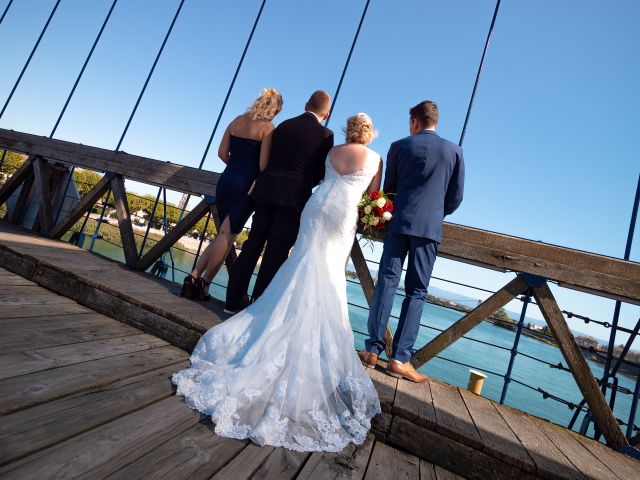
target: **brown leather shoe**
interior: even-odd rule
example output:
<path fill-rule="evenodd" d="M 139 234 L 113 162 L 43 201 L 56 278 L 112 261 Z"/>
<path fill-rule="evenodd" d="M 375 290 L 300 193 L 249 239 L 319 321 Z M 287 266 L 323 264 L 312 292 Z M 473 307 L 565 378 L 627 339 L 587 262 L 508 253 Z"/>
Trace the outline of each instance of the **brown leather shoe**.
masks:
<path fill-rule="evenodd" d="M 416 371 L 410 362 L 404 363 L 394 359 L 393 359 L 388 363 L 386 373 L 394 377 L 402 379 L 406 379 L 416 383 L 422 383 L 427 381 L 428 377 Z"/>
<path fill-rule="evenodd" d="M 370 368 L 376 368 L 377 363 L 378 359 L 378 355 L 375 354 L 370 352 L 364 351 L 360 351 L 359 350 L 358 355 L 363 365 Z"/>

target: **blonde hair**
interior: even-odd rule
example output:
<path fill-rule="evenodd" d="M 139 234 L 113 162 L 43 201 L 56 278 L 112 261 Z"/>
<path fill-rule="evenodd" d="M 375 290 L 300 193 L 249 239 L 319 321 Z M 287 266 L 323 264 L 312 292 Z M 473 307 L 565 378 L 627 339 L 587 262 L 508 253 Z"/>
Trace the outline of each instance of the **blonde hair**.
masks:
<path fill-rule="evenodd" d="M 346 126 L 343 130 L 347 143 L 359 143 L 365 145 L 370 144 L 377 136 L 377 132 L 374 128 L 371 117 L 364 113 L 358 113 L 358 114 L 348 117 Z"/>
<path fill-rule="evenodd" d="M 259 96 L 252 104 L 248 110 L 248 114 L 252 120 L 271 120 L 282 110 L 283 100 L 281 94 L 274 88 L 263 88 L 261 91 Z"/>

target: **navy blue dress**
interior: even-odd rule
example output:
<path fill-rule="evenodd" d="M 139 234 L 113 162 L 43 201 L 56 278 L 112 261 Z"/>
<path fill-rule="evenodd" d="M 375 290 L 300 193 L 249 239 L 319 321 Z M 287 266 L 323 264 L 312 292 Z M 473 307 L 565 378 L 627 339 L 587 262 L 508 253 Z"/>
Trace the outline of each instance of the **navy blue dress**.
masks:
<path fill-rule="evenodd" d="M 226 167 L 220 177 L 216 189 L 216 203 L 221 225 L 228 216 L 232 233 L 237 234 L 241 232 L 244 225 L 253 212 L 254 208 L 253 202 L 247 193 L 260 172 L 259 164 L 261 141 L 230 135 L 229 160 Z"/>

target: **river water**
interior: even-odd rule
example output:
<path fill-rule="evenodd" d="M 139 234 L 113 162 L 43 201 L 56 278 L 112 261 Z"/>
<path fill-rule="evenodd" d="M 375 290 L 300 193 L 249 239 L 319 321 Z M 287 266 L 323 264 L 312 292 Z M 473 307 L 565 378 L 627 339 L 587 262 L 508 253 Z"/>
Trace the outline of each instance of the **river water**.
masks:
<path fill-rule="evenodd" d="M 453 385 L 466 387 L 469 376 L 469 367 L 456 364 L 448 360 L 463 363 L 487 374 L 482 395 L 498 402 L 500 398 L 504 383 L 503 377 L 488 372 L 502 375 L 506 373 L 514 340 L 515 332 L 499 327 L 484 321 L 466 336 L 504 347 L 509 350 L 500 349 L 464 338 L 456 342 L 427 364 L 419 371 Z M 511 377 L 536 389 L 540 388 L 551 394 L 576 403 L 583 399 L 571 373 L 559 370 L 522 355 L 517 355 Z M 552 399 L 544 399 L 541 393 L 514 382 L 510 382 L 504 403 L 566 427 L 573 413 L 567 406 Z M 463 313 L 436 305 L 426 304 L 423 313 L 422 324 L 416 344 L 417 349 L 440 333 L 435 329 L 445 329 L 462 317 Z M 348 282 L 347 286 L 350 320 L 354 331 L 355 349 L 363 349 L 365 336 L 361 332 L 367 332 L 367 317 L 366 300 L 359 284 Z M 558 348 L 526 336 L 521 336 L 518 351 L 554 364 L 567 365 Z M 180 283 L 191 269 L 195 257 L 193 253 L 172 249 L 175 270 L 167 273 L 166 278 Z M 122 249 L 102 240 L 97 240 L 93 252 L 124 262 Z M 614 412 L 617 417 L 626 422 L 631 408 L 631 395 L 618 393 Z M 210 292 L 215 298 L 224 300 L 228 277 L 224 267 L 215 279 Z M 619 385 L 633 391 L 636 380 L 620 374 Z M 587 361 L 597 379 L 602 376 L 603 368 L 599 363 Z M 392 313 L 396 317 L 400 311 L 402 297 L 397 295 Z M 396 323 L 392 317 L 391 328 L 395 329 Z M 575 428 L 580 427 L 581 415 Z M 90 240 L 86 240 L 85 248 L 89 246 Z M 167 254 L 166 261 L 170 264 L 171 260 Z"/>

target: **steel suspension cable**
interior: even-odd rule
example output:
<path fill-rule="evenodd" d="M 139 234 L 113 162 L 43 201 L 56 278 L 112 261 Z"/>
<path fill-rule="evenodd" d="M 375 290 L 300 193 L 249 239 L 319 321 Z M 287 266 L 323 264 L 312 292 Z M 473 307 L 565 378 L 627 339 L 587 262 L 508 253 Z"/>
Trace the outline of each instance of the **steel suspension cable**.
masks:
<path fill-rule="evenodd" d="M 352 42 L 349 52 L 340 77 L 331 105 L 330 111 L 326 120 L 325 125 L 328 125 L 332 115 L 333 111 L 335 105 L 341 89 L 343 81 L 350 63 L 351 58 L 361 30 L 370 2 L 370 0 L 366 0 L 366 2 L 360 19 Z"/>
<path fill-rule="evenodd" d="M 118 151 L 122 144 L 132 121 L 137 111 L 139 105 L 157 65 L 166 44 L 171 34 L 178 17 L 184 4 L 185 0 L 180 0 L 180 2 L 169 27 L 165 35 L 162 43 L 149 72 L 132 111 L 130 115 L 120 138 L 114 150 Z M 93 239 L 89 251 L 91 251 L 99 231 L 106 208 L 106 201 L 93 234 Z M 89 210 L 85 219 L 83 226 L 86 225 L 91 210 Z M 106 197 L 108 199 L 111 189 L 111 188 L 108 189 Z"/>
<path fill-rule="evenodd" d="M 2 24 L 2 22 L 4 19 L 7 13 L 13 2 L 13 0 L 9 0 L 9 1 L 2 14 L 0 17 L 0 24 Z"/>
<path fill-rule="evenodd" d="M 459 142 L 459 146 L 462 146 L 464 139 L 470 115 L 475 98 L 479 81 L 483 67 L 495 24 L 499 9 L 501 0 L 497 0 L 490 26 L 485 42 L 479 66 L 477 72 L 471 96 L 465 118 Z"/>
<path fill-rule="evenodd" d="M 62 0 L 56 0 L 56 3 L 51 11 L 47 20 L 36 42 L 13 87 L 0 112 L 0 119 L 3 116 L 15 92 L 39 45 L 61 1 Z M 6 8 L 5 11 L 6 14 Z M 4 19 L 4 13 L 3 16 Z"/>

